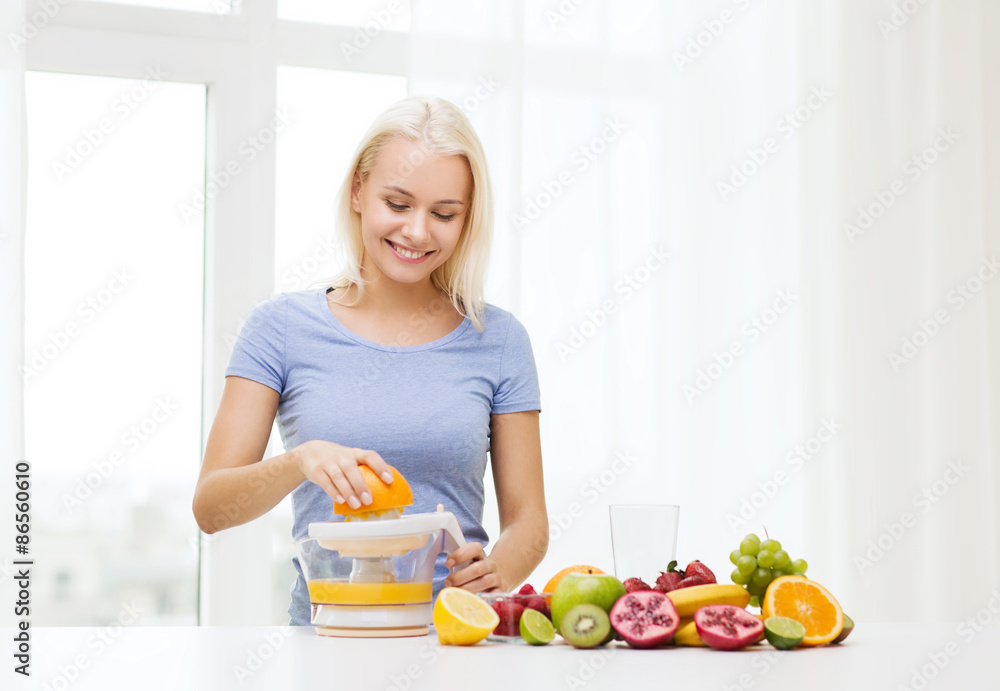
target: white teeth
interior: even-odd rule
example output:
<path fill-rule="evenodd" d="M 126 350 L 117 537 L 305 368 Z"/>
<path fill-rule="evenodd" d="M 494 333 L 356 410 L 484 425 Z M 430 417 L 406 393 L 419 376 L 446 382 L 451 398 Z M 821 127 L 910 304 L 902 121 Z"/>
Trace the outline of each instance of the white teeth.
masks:
<path fill-rule="evenodd" d="M 396 252 L 402 256 L 406 258 L 415 259 L 424 256 L 428 252 L 412 252 L 408 250 L 402 248 L 398 246 L 393 243 L 391 243 Z"/>

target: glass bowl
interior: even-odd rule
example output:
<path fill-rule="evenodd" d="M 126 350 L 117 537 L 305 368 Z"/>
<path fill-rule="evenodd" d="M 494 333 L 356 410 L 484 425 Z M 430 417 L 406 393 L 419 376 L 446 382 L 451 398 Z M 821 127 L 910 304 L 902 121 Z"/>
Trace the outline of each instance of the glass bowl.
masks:
<path fill-rule="evenodd" d="M 500 622 L 494 631 L 487 637 L 487 641 L 509 643 L 526 643 L 520 635 L 520 616 L 526 608 L 535 609 L 540 611 L 551 620 L 551 614 L 550 607 L 546 598 L 551 598 L 552 593 L 523 594 L 506 592 L 480 592 L 476 594 L 494 609 L 500 618 Z"/>

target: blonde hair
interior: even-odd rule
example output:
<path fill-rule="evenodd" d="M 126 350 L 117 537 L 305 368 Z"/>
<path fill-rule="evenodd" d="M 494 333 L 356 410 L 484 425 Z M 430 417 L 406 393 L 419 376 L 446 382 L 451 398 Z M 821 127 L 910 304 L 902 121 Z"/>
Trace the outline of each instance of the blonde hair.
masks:
<path fill-rule="evenodd" d="M 483 331 L 482 321 L 485 308 L 485 284 L 493 232 L 494 196 L 483 147 L 466 115 L 454 104 L 444 99 L 427 96 L 413 96 L 398 102 L 379 115 L 362 138 L 339 190 L 336 215 L 337 225 L 336 232 L 342 263 L 341 271 L 326 285 L 336 288 L 346 288 L 353 284 L 357 286 L 357 300 L 361 300 L 366 282 L 360 274 L 364 251 L 360 216 L 350 205 L 355 172 L 364 183 L 374 168 L 379 155 L 387 144 L 399 138 L 422 145 L 435 156 L 461 155 L 468 163 L 472 177 L 472 189 L 468 212 L 455 250 L 445 263 L 432 272 L 431 281 L 436 288 L 448 296 L 458 312 L 468 317 L 479 333 Z M 411 160 L 400 163 L 400 170 L 420 160 Z"/>

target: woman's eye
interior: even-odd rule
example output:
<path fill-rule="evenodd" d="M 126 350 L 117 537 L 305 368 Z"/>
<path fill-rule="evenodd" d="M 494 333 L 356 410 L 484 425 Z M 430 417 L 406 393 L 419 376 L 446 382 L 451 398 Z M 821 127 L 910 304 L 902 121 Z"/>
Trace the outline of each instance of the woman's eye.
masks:
<path fill-rule="evenodd" d="M 397 211 L 401 211 L 407 208 L 407 206 L 394 204 L 393 202 L 386 200 L 386 203 L 390 209 Z"/>
<path fill-rule="evenodd" d="M 448 221 L 452 220 L 455 216 L 454 214 L 450 215 L 445 215 L 437 213 L 434 214 L 441 220 L 444 221 Z"/>

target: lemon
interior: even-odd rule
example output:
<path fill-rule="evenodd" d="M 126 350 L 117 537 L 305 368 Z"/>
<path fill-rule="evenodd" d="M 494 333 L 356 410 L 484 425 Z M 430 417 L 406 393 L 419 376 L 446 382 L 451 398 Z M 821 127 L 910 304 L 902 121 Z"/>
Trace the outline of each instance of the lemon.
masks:
<path fill-rule="evenodd" d="M 490 605 L 471 592 L 455 587 L 445 587 L 439 594 L 433 610 L 433 620 L 440 643 L 444 645 L 473 645 L 487 637 L 499 623 L 499 617 Z"/>

